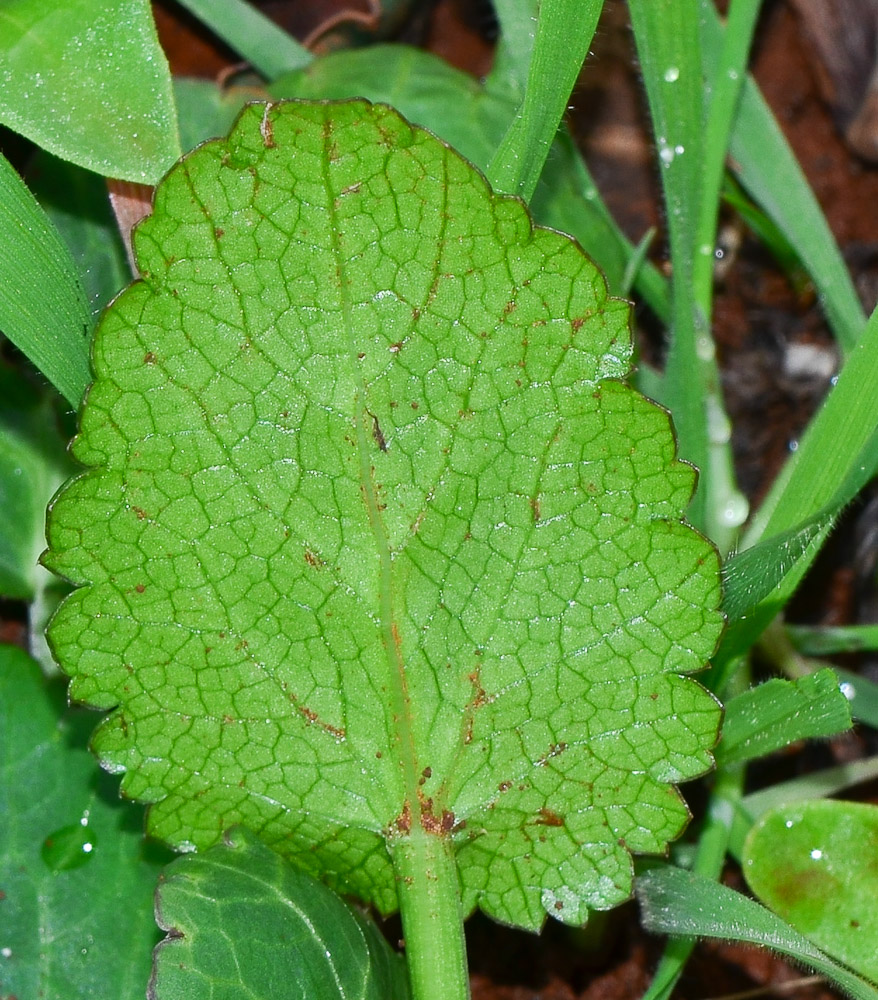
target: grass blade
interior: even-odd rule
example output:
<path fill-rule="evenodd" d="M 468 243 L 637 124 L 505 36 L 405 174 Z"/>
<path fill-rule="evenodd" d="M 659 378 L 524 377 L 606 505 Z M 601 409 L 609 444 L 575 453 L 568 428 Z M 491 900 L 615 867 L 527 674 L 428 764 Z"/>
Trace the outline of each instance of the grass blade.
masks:
<path fill-rule="evenodd" d="M 827 976 L 858 1000 L 878 1000 L 878 990 L 863 979 L 836 963 L 785 922 L 763 906 L 725 886 L 672 866 L 666 866 L 648 871 L 637 879 L 637 895 L 641 905 L 643 925 L 652 932 L 746 941 L 781 952 Z"/>
<path fill-rule="evenodd" d="M 487 175 L 495 190 L 516 194 L 529 201 L 535 189 L 577 77 L 588 52 L 600 12 L 604 0 L 543 0 L 540 9 L 524 97 L 513 121 L 488 167 Z"/>
<path fill-rule="evenodd" d="M 755 83 L 749 78 L 745 83 L 739 104 L 730 146 L 737 178 L 780 228 L 801 258 L 817 288 L 829 322 L 843 351 L 851 351 L 862 330 L 866 319 L 847 269 L 817 201 L 791 149 Z M 715 8 L 705 4 L 702 43 L 706 60 L 713 62 L 718 59 L 723 43 L 723 30 Z"/>
<path fill-rule="evenodd" d="M 7 160 L 0 155 L 0 329 L 42 372 L 74 408 L 78 406 L 91 379 L 88 357 L 87 338 L 92 326 L 89 307 L 71 254 L 37 202 Z"/>
<path fill-rule="evenodd" d="M 312 61 L 313 55 L 294 38 L 244 0 L 223 0 L 222 4 L 211 0 L 179 0 L 180 4 L 188 10 L 245 59 L 266 79 L 272 80 L 284 73 L 302 68 Z"/>

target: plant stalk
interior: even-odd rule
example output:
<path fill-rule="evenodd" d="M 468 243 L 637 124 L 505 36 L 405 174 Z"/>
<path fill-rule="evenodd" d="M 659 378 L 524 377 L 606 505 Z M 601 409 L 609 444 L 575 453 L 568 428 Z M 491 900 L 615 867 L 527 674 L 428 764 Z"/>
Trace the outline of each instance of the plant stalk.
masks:
<path fill-rule="evenodd" d="M 397 878 L 400 909 L 411 988 L 412 1000 L 469 1000 L 470 993 L 459 879 L 451 841 L 448 836 L 429 832 L 415 819 L 410 833 L 399 837 L 389 845 Z"/>

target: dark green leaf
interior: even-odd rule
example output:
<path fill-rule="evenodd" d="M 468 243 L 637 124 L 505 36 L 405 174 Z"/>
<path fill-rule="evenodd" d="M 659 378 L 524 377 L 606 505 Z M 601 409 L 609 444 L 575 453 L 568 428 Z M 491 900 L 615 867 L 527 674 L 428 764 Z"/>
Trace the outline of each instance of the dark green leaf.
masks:
<path fill-rule="evenodd" d="M 119 801 L 113 780 L 99 772 L 84 743 L 91 721 L 86 712 L 63 710 L 63 692 L 56 687 L 51 695 L 35 663 L 19 649 L 0 645 L 0 731 L 3 735 L 0 757 L 0 947 L 0 987 L 4 996 L 48 1000 L 80 1000 L 110 996 L 117 1000 L 141 1000 L 149 976 L 151 948 L 157 939 L 153 919 L 153 889 L 167 852 L 144 848 L 139 811 Z"/>
<path fill-rule="evenodd" d="M 254 1000 L 404 1000 L 409 996 L 405 966 L 370 920 L 359 914 L 313 878 L 288 864 L 240 827 L 226 835 L 225 842 L 201 854 L 182 857 L 166 868 L 158 894 L 156 912 L 160 926 L 170 934 L 156 951 L 154 972 L 149 993 L 150 1000 L 216 1000 L 221 997 L 246 997 Z"/>

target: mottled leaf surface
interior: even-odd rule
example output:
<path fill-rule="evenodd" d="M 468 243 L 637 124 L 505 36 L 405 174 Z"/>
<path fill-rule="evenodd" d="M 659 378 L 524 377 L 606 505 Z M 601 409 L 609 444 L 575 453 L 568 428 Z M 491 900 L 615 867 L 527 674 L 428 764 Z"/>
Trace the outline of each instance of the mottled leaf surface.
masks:
<path fill-rule="evenodd" d="M 141 1000 L 149 976 L 151 948 L 158 939 L 153 916 L 153 892 L 168 851 L 142 840 L 142 810 L 119 801 L 114 781 L 99 771 L 85 744 L 91 721 L 81 709 L 65 710 L 62 689 L 45 681 L 36 663 L 18 648 L 0 645 L 0 956 L 0 996 L 52 1000 L 80 1000 L 109 996 L 123 1000 Z"/>
<path fill-rule="evenodd" d="M 749 886 L 759 899 L 822 949 L 878 984 L 878 915 L 875 904 L 878 893 L 878 809 L 875 805 L 831 800 L 816 800 L 795 803 L 770 811 L 755 824 L 744 845 L 742 865 Z"/>
<path fill-rule="evenodd" d="M 110 712 L 93 741 L 106 767 L 122 772 L 125 794 L 151 802 L 149 829 L 178 847 L 208 847 L 237 822 L 338 889 L 392 910 L 398 901 L 388 847 L 416 825 L 454 842 L 466 910 L 476 905 L 510 923 L 536 928 L 548 912 L 572 923 L 628 897 L 632 851 L 661 852 L 687 821 L 675 784 L 707 769 L 720 718 L 715 700 L 684 674 L 704 664 L 721 629 L 717 558 L 712 546 L 680 520 L 693 488 L 694 470 L 676 460 L 668 416 L 621 382 L 631 359 L 626 304 L 608 298 L 603 277 L 570 239 L 533 226 L 521 202 L 492 194 L 481 175 L 450 149 L 385 106 L 294 102 L 246 109 L 229 139 L 204 145 L 176 167 L 157 190 L 154 214 L 135 233 L 142 279 L 116 300 L 99 329 L 93 350 L 95 376 L 74 453 L 91 470 L 66 488 L 51 510 L 49 565 L 79 586 L 56 616 L 50 636 L 76 698 Z"/>
<path fill-rule="evenodd" d="M 218 997 L 239 997 L 255 1000 L 359 1000 L 405 1000 L 409 996 L 406 969 L 401 955 L 394 953 L 373 922 L 362 916 L 308 874 L 290 865 L 240 827 L 226 835 L 225 841 L 203 853 L 178 858 L 164 873 L 155 904 L 158 921 L 169 934 L 155 951 L 154 970 L 149 992 L 150 1000 L 214 1000 Z"/>

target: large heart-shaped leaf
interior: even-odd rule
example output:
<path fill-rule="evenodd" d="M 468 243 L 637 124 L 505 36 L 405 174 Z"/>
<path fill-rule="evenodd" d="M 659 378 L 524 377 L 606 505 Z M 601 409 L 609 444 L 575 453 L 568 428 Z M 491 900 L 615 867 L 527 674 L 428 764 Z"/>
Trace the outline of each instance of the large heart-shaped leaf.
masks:
<path fill-rule="evenodd" d="M 481 175 L 444 144 L 385 107 L 356 102 L 250 106 L 228 139 L 207 144 L 176 166 L 157 190 L 154 213 L 134 235 L 142 279 L 118 298 L 102 322 L 94 347 L 95 373 L 74 454 L 92 469 L 61 492 L 51 513 L 49 565 L 79 586 L 56 616 L 50 636 L 75 698 L 112 712 L 93 739 L 105 767 L 122 772 L 124 793 L 151 803 L 149 830 L 182 849 L 212 845 L 230 825 L 242 822 L 288 858 L 388 912 L 398 904 L 398 861 L 417 832 L 453 849 L 466 911 L 477 905 L 504 921 L 536 928 L 547 912 L 573 923 L 631 893 L 631 851 L 660 852 L 686 823 L 687 811 L 673 783 L 705 771 L 720 719 L 715 700 L 684 674 L 703 665 L 721 630 L 717 557 L 710 544 L 681 521 L 693 487 L 694 470 L 677 460 L 667 414 L 622 383 L 630 358 L 626 304 L 608 298 L 603 277 L 570 239 L 533 226 L 521 202 L 492 194 Z"/>

